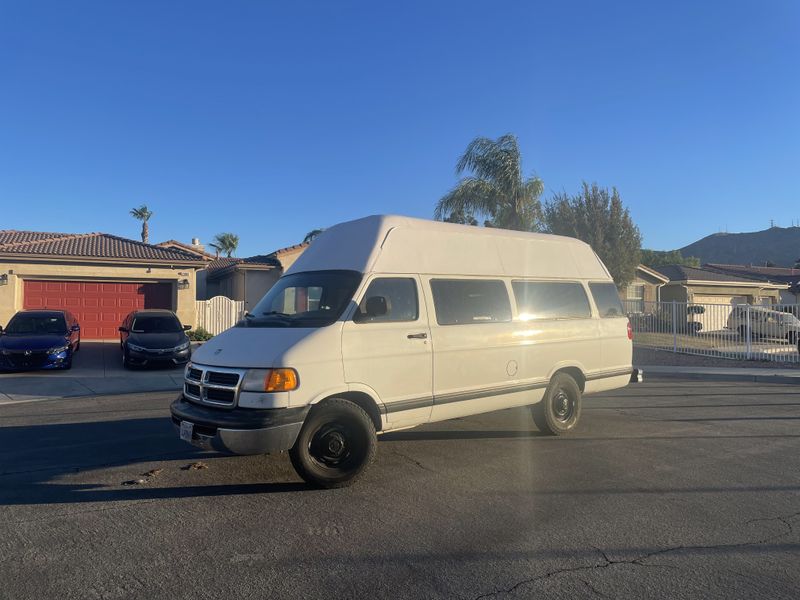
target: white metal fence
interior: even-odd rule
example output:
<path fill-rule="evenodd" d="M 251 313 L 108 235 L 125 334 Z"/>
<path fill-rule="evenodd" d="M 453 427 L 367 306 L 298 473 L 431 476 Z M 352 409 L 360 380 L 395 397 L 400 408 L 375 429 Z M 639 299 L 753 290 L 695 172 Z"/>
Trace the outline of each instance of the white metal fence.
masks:
<path fill-rule="evenodd" d="M 231 327 L 239 320 L 243 318 L 245 310 L 243 301 L 235 301 L 223 296 L 216 296 L 208 300 L 196 302 L 197 316 L 197 328 L 201 327 L 215 335 Z"/>
<path fill-rule="evenodd" d="M 800 335 L 800 305 L 781 305 L 757 306 L 742 304 L 699 304 L 676 302 L 645 302 L 636 300 L 624 303 L 634 331 L 634 345 L 685 353 L 734 359 L 761 360 L 799 363 L 800 359 L 798 351 L 798 339 Z"/>

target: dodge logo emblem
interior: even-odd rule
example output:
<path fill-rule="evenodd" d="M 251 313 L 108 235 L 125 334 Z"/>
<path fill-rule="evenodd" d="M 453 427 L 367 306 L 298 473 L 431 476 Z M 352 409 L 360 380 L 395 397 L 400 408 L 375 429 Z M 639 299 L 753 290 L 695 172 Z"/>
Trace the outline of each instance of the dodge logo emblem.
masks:
<path fill-rule="evenodd" d="M 30 356 L 32 353 L 32 351 L 30 350 L 25 350 L 24 353 L 25 356 Z"/>

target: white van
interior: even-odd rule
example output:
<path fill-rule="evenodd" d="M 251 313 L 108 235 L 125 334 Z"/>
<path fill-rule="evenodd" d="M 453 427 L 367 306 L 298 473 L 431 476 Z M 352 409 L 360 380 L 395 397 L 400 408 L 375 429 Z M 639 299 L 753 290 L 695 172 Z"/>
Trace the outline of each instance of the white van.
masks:
<path fill-rule="evenodd" d="M 572 238 L 459 225 L 395 216 L 372 216 L 334 226 L 320 235 L 243 321 L 198 348 L 186 370 L 183 394 L 171 405 L 172 419 L 184 440 L 201 447 L 240 454 L 270 453 L 288 450 L 294 467 L 305 480 L 328 488 L 348 485 L 363 473 L 376 452 L 376 434 L 431 422 L 529 404 L 537 427 L 548 434 L 566 434 L 579 422 L 582 395 L 625 386 L 631 380 L 632 334 L 616 288 L 606 268 L 589 245 Z"/>

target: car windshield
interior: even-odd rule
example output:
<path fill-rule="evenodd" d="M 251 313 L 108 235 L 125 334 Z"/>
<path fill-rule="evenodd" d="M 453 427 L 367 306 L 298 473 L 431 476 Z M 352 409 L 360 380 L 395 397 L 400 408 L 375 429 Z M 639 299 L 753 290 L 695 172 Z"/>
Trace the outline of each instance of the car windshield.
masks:
<path fill-rule="evenodd" d="M 171 315 L 148 315 L 144 316 L 136 316 L 130 331 L 137 333 L 173 333 L 181 331 L 182 327 L 177 318 Z"/>
<path fill-rule="evenodd" d="M 5 330 L 6 334 L 17 335 L 64 335 L 67 331 L 66 323 L 63 315 L 42 315 L 20 314 L 12 318 Z"/>
<path fill-rule="evenodd" d="M 338 319 L 352 298 L 362 276 L 360 273 L 352 271 L 316 271 L 292 274 L 281 278 L 257 304 L 248 316 L 236 326 L 243 327 L 321 327 L 329 325 Z"/>

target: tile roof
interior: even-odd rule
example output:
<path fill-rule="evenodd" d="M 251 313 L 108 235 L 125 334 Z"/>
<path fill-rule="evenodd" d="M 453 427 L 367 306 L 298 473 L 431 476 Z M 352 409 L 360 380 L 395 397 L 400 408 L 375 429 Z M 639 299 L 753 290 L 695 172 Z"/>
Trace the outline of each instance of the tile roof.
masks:
<path fill-rule="evenodd" d="M 195 254 L 175 248 L 164 248 L 104 233 L 73 234 L 7 230 L 0 230 L 0 257 L 7 255 L 65 256 L 73 257 L 139 260 L 147 261 L 182 262 L 192 261 L 201 262 L 200 258 Z"/>
<path fill-rule="evenodd" d="M 711 263 L 703 265 L 706 268 L 721 272 L 732 273 L 742 276 L 750 277 L 761 280 L 785 283 L 792 283 L 800 281 L 800 269 L 775 267 L 769 267 L 738 265 L 720 264 Z"/>
<path fill-rule="evenodd" d="M 683 265 L 664 265 L 654 269 L 666 277 L 671 281 L 705 281 L 739 283 L 763 283 L 763 280 L 756 280 L 743 277 L 705 268 L 691 267 Z"/>
<path fill-rule="evenodd" d="M 278 262 L 273 255 L 259 255 L 246 258 L 228 257 L 220 257 L 210 262 L 206 268 L 208 276 L 213 277 L 217 277 L 240 266 L 246 268 L 250 265 L 257 266 L 280 267 Z"/>
<path fill-rule="evenodd" d="M 208 260 L 215 259 L 214 255 L 200 248 L 175 240 L 171 239 L 155 244 L 156 246 L 165 248 L 176 247 L 198 256 L 202 257 Z"/>
<path fill-rule="evenodd" d="M 272 252 L 269 256 L 277 256 L 284 253 L 300 249 L 304 249 L 309 246 L 311 242 L 302 242 L 304 243 L 297 244 L 279 249 Z"/>

